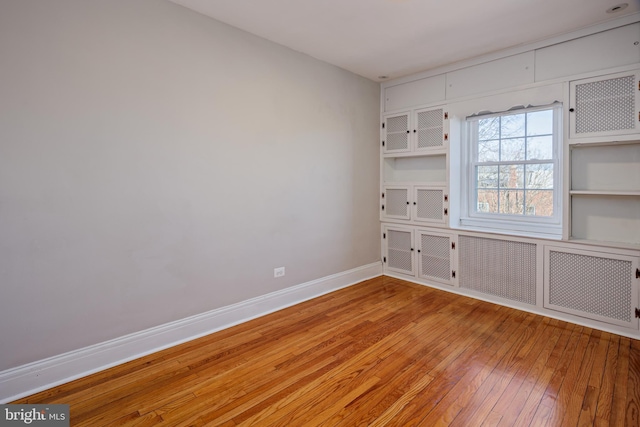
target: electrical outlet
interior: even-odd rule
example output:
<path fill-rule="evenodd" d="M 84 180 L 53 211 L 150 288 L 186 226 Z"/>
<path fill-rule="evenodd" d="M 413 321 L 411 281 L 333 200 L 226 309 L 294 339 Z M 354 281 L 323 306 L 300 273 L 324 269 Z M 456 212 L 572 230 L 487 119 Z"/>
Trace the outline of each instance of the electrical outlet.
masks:
<path fill-rule="evenodd" d="M 274 268 L 274 278 L 285 276 L 285 267 Z"/>

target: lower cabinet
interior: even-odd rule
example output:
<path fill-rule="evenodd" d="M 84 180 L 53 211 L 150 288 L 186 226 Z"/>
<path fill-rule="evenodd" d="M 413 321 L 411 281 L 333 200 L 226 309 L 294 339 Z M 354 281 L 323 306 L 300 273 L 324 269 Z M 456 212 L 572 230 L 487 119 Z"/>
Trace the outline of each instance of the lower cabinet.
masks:
<path fill-rule="evenodd" d="M 407 274 L 413 276 L 415 271 L 414 248 L 414 234 L 413 230 L 393 227 L 385 227 L 383 234 L 383 249 L 385 252 L 383 259 L 385 266 L 389 271 Z"/>
<path fill-rule="evenodd" d="M 417 276 L 423 279 L 442 283 L 452 285 L 454 281 L 456 273 L 452 266 L 455 265 L 454 253 L 455 245 L 454 236 L 448 234 L 417 229 L 416 232 L 417 264 Z"/>
<path fill-rule="evenodd" d="M 455 265 L 454 253 L 455 245 L 454 235 L 422 229 L 398 226 L 384 226 L 383 231 L 383 260 L 387 271 L 409 275 L 423 279 L 451 285 L 455 279 L 455 270 L 451 267 Z"/>
<path fill-rule="evenodd" d="M 485 233 L 456 231 L 446 232 L 441 230 L 406 225 L 382 224 L 382 249 L 384 273 L 435 286 L 448 285 L 456 292 L 473 297 L 481 298 L 578 323 L 585 322 L 593 327 L 627 333 L 640 339 L 640 251 L 636 250 L 551 241 L 540 239 L 490 235 Z"/>
<path fill-rule="evenodd" d="M 549 309 L 638 330 L 638 279 L 640 275 L 637 257 L 608 252 L 588 251 L 562 247 L 546 246 L 545 254 L 544 306 Z"/>

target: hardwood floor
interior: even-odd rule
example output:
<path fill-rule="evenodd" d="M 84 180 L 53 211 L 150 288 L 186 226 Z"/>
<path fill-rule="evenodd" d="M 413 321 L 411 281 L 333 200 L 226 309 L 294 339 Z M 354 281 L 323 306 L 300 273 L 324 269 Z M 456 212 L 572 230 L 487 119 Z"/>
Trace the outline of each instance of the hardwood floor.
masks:
<path fill-rule="evenodd" d="M 190 342 L 22 399 L 16 403 L 70 403 L 72 426 L 124 425 L 129 426 L 176 425 L 257 426 L 438 426 L 639 426 L 640 409 L 640 342 L 631 339 L 443 292 L 387 277 L 380 277 Z"/>

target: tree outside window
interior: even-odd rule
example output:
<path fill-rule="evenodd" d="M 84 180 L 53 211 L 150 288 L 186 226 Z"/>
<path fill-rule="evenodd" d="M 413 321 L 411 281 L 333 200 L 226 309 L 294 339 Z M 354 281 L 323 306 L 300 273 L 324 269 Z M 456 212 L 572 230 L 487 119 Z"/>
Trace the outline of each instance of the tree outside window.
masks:
<path fill-rule="evenodd" d="M 476 144 L 473 153 L 472 175 L 475 179 L 475 212 L 485 214 L 504 214 L 528 217 L 552 217 L 554 213 L 554 166 L 556 162 L 554 158 L 554 109 L 545 109 L 500 115 L 477 119 L 472 122 L 472 130 Z"/>

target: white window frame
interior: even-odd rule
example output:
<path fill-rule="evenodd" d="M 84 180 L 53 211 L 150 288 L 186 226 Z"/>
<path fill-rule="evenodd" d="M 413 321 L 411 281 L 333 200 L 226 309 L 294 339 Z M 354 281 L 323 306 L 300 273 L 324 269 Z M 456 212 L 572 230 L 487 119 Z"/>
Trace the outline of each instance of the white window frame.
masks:
<path fill-rule="evenodd" d="M 561 103 L 557 102 L 552 104 L 507 111 L 467 117 L 463 125 L 463 151 L 461 208 L 460 226 L 475 229 L 493 229 L 517 235 L 540 235 L 544 237 L 561 238 L 562 234 L 562 170 L 563 138 L 562 121 L 563 111 Z M 537 163 L 553 163 L 553 217 L 540 217 L 515 214 L 487 213 L 478 211 L 475 170 L 476 166 L 487 164 L 478 162 L 478 146 L 477 135 L 473 131 L 473 122 L 477 123 L 481 119 L 518 114 L 553 109 L 553 161 L 541 161 Z M 534 164 L 536 161 L 510 161 L 509 164 Z"/>

